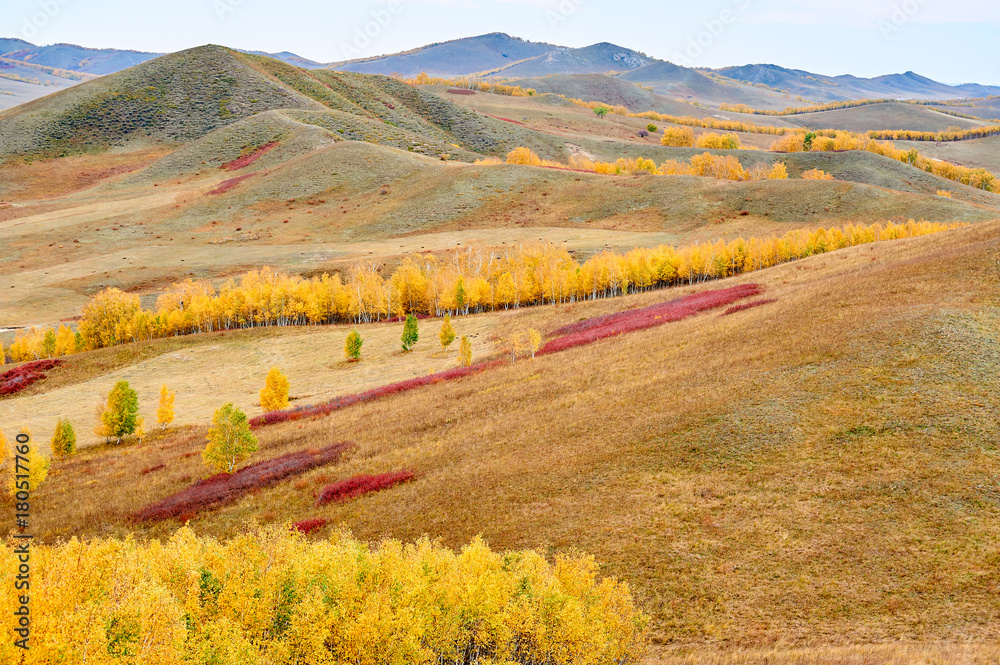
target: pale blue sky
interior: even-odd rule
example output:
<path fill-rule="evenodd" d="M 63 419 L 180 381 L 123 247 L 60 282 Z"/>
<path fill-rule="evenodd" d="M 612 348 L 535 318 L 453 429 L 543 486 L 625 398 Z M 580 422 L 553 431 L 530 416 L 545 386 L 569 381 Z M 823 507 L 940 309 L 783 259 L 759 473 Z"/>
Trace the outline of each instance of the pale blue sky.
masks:
<path fill-rule="evenodd" d="M 323 62 L 345 59 L 344 54 L 371 56 L 486 32 L 504 32 L 530 40 L 580 47 L 605 40 L 683 64 L 712 67 L 765 62 L 832 75 L 849 73 L 865 77 L 911 70 L 947 83 L 974 82 L 1000 85 L 1000 3 L 992 0 L 840 0 L 833 2 L 809 2 L 794 0 L 708 0 L 701 2 L 658 2 L 654 0 L 358 0 L 349 3 L 314 0 L 173 0 L 169 2 L 126 0 L 3 0 L 0 36 L 18 36 L 40 44 L 67 42 L 91 46 L 170 52 L 207 43 L 274 52 L 286 50 Z M 367 24 L 373 36 L 367 44 L 356 36 Z M 383 25 L 372 23 L 380 11 Z"/>

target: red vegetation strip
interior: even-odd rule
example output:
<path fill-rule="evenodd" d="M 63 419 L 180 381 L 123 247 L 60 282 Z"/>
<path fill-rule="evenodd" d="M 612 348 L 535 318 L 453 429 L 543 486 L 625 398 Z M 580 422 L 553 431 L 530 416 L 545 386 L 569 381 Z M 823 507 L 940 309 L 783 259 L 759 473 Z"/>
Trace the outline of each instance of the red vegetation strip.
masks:
<path fill-rule="evenodd" d="M 157 465 L 155 465 L 144 469 L 140 472 L 143 475 L 160 470 L 166 467 L 166 465 L 162 463 Z"/>
<path fill-rule="evenodd" d="M 589 343 L 607 337 L 664 324 L 690 317 L 702 311 L 727 305 L 743 298 L 757 295 L 762 292 L 758 284 L 743 284 L 726 289 L 706 291 L 645 308 L 626 311 L 590 319 L 558 329 L 554 334 L 561 335 L 549 341 L 537 353 L 546 354 Z M 505 360 L 496 360 L 467 367 L 461 367 L 376 388 L 364 392 L 339 397 L 324 403 L 267 413 L 250 420 L 250 426 L 254 429 L 278 423 L 316 416 L 322 416 L 350 406 L 435 383 L 452 380 L 471 375 L 505 364 Z"/>
<path fill-rule="evenodd" d="M 293 530 L 297 530 L 306 535 L 317 529 L 321 528 L 327 524 L 327 520 L 322 518 L 314 518 L 297 522 L 292 525 Z"/>
<path fill-rule="evenodd" d="M 383 386 L 359 393 L 339 397 L 317 405 L 296 407 L 292 409 L 270 412 L 254 418 L 250 420 L 250 425 L 253 429 L 278 423 L 327 414 L 356 404 L 370 401 L 390 395 L 408 391 L 419 387 L 472 375 L 503 364 L 506 361 L 499 360 L 466 367 L 461 367 L 404 381 Z"/>
<path fill-rule="evenodd" d="M 492 115 L 486 114 L 490 117 L 506 122 L 523 126 L 527 126 L 526 123 L 503 117 Z"/>
<path fill-rule="evenodd" d="M 272 141 L 261 146 L 249 153 L 229 162 L 223 164 L 220 168 L 229 171 L 234 171 L 242 169 L 250 165 L 273 148 L 278 145 L 278 141 Z"/>
<path fill-rule="evenodd" d="M 757 284 L 745 284 L 719 290 L 712 290 L 689 295 L 678 299 L 644 308 L 620 312 L 590 319 L 563 327 L 552 333 L 558 336 L 542 346 L 537 355 L 553 353 L 577 346 L 588 344 L 601 339 L 684 319 L 706 310 L 717 308 L 747 297 L 758 295 L 762 291 Z"/>
<path fill-rule="evenodd" d="M 457 95 L 475 95 L 476 93 L 475 91 L 467 89 L 448 89 L 446 92 L 450 94 Z"/>
<path fill-rule="evenodd" d="M 233 501 L 254 490 L 271 486 L 290 476 L 298 475 L 319 466 L 336 463 L 353 444 L 347 443 L 337 443 L 319 450 L 300 451 L 250 465 L 232 474 L 222 473 L 214 475 L 145 508 L 133 516 L 134 521 L 159 521 L 182 515 L 189 515 L 202 509 Z"/>
<path fill-rule="evenodd" d="M 777 299 L 763 299 L 730 307 L 724 312 L 723 316 L 732 314 L 741 311 L 759 306 L 777 302 Z"/>
<path fill-rule="evenodd" d="M 375 492 L 392 487 L 398 484 L 415 480 L 415 474 L 411 471 L 403 470 L 376 475 L 360 475 L 331 484 L 324 488 L 317 500 L 317 505 L 322 505 L 332 501 L 343 502 L 362 495 Z"/>
<path fill-rule="evenodd" d="M 0 396 L 4 396 L 14 394 L 27 388 L 36 382 L 46 377 L 45 372 L 63 363 L 59 359 L 46 359 L 26 363 L 0 373 Z"/>
<path fill-rule="evenodd" d="M 244 180 L 257 174 L 253 173 L 249 173 L 226 180 L 221 183 L 214 189 L 208 192 L 208 195 L 216 195 L 224 193 L 228 191 Z"/>

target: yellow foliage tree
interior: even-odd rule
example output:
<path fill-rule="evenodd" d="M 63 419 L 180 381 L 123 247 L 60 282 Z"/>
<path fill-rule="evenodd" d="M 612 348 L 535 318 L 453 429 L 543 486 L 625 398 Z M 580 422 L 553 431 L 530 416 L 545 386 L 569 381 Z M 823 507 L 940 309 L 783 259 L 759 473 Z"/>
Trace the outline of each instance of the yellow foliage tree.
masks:
<path fill-rule="evenodd" d="M 134 327 L 141 309 L 139 297 L 134 294 L 129 294 L 115 288 L 110 288 L 99 293 L 90 300 L 84 309 L 79 324 L 79 329 L 86 347 L 90 349 L 100 348 L 130 341 L 130 329 Z"/>
<path fill-rule="evenodd" d="M 535 166 L 540 166 L 542 161 L 538 155 L 528 148 L 524 147 L 519 147 L 507 154 L 506 163 L 511 164 L 515 164 Z"/>
<path fill-rule="evenodd" d="M 776 162 L 767 176 L 768 179 L 779 180 L 788 179 L 788 174 L 786 166 L 784 162 Z"/>
<path fill-rule="evenodd" d="M 265 412 L 280 410 L 288 406 L 290 385 L 287 376 L 276 366 L 271 368 L 266 378 L 265 386 L 260 392 L 260 403 Z"/>
<path fill-rule="evenodd" d="M 168 389 L 167 385 L 163 384 L 160 390 L 159 403 L 157 411 L 157 423 L 161 425 L 161 431 L 172 423 L 175 417 L 175 411 L 174 407 L 175 403 L 176 393 Z"/>
<path fill-rule="evenodd" d="M 447 349 L 450 344 L 454 341 L 456 334 L 451 322 L 451 318 L 450 313 L 445 315 L 439 335 L 439 339 L 443 349 Z"/>
<path fill-rule="evenodd" d="M 801 178 L 807 180 L 832 180 L 833 178 L 832 174 L 827 173 L 822 170 L 814 168 L 803 172 Z"/>
<path fill-rule="evenodd" d="M 460 348 L 458 358 L 459 365 L 465 367 L 471 366 L 472 362 L 472 345 L 468 336 L 462 336 L 460 344 Z"/>
<path fill-rule="evenodd" d="M 694 145 L 699 148 L 720 149 L 738 149 L 742 146 L 739 137 L 734 133 L 721 134 L 711 133 L 706 133 L 699 137 Z"/>
<path fill-rule="evenodd" d="M 661 144 L 665 146 L 682 147 L 690 147 L 694 145 L 695 139 L 693 130 L 689 127 L 677 127 L 669 126 L 664 128 L 664 132 L 661 138 Z"/>
<path fill-rule="evenodd" d="M 74 428 L 69 420 L 60 418 L 56 427 L 51 443 L 51 449 L 55 457 L 64 458 L 73 454 L 76 450 L 76 436 Z"/>
<path fill-rule="evenodd" d="M 75 352 L 76 348 L 76 339 L 73 330 L 68 326 L 64 325 L 60 325 L 56 334 L 56 345 L 55 356 L 64 356 Z"/>
<path fill-rule="evenodd" d="M 529 329 L 528 332 L 529 344 L 531 352 L 532 358 L 534 358 L 536 353 L 541 345 L 542 340 L 542 336 L 540 332 L 534 329 Z"/>

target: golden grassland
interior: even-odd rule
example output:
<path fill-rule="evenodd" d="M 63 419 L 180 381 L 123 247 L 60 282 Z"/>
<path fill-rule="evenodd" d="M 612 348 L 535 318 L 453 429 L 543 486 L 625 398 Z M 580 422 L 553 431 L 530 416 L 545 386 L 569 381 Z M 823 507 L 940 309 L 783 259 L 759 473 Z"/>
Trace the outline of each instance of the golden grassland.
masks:
<path fill-rule="evenodd" d="M 316 470 L 190 520 L 197 532 L 225 538 L 251 519 L 270 524 L 322 517 L 366 540 L 436 536 L 456 548 L 481 533 L 495 549 L 532 548 L 551 554 L 582 548 L 602 563 L 601 571 L 629 582 L 653 620 L 654 658 L 666 663 L 846 663 L 991 662 L 1000 627 L 1000 460 L 997 453 L 998 361 L 1000 354 L 1000 272 L 996 264 L 1000 223 L 991 222 L 928 237 L 850 248 L 713 284 L 721 286 L 753 279 L 777 302 L 724 317 L 713 311 L 685 320 L 340 411 L 319 419 L 259 429 L 260 459 L 349 439 L 358 447 L 341 465 Z M 167 537 L 179 524 L 134 525 L 130 512 L 211 473 L 199 460 L 205 428 L 189 427 L 148 438 L 138 447 L 88 449 L 54 468 L 36 495 L 36 533 L 43 541 L 73 535 Z M 544 331 L 581 319 L 703 289 L 695 286 L 591 302 L 521 310 L 497 323 L 496 337 L 532 327 Z M 324 484 L 361 473 L 380 473 L 402 468 L 415 470 L 419 480 L 348 503 L 314 507 L 314 496 Z"/>

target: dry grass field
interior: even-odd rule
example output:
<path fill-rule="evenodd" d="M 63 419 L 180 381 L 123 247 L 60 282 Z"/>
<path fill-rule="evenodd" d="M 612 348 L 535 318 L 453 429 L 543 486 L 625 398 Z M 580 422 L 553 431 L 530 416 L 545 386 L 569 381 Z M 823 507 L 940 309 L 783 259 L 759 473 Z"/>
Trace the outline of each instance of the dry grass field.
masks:
<path fill-rule="evenodd" d="M 752 275 L 777 302 L 722 318 L 715 312 L 339 411 L 323 418 L 260 429 L 261 459 L 349 439 L 358 446 L 345 461 L 191 519 L 197 532 L 225 536 L 248 520 L 279 522 L 323 517 L 365 539 L 434 535 L 454 547 L 481 533 L 496 548 L 534 547 L 550 553 L 579 548 L 595 554 L 602 568 L 631 582 L 655 621 L 654 663 L 844 663 L 991 662 L 1000 622 L 998 559 L 1000 552 L 1000 461 L 997 457 L 997 361 L 1000 356 L 1000 275 L 995 262 L 1000 224 L 992 222 L 929 237 L 853 248 L 781 266 Z M 38 495 L 38 535 L 50 539 L 72 535 L 165 536 L 176 523 L 136 526 L 127 520 L 132 511 L 211 473 L 200 461 L 204 427 L 188 427 L 148 437 L 140 446 L 88 449 L 60 463 Z M 547 331 L 584 317 L 661 301 L 705 286 L 572 305 L 522 310 L 496 321 L 494 335 L 535 327 Z M 331 480 L 403 468 L 415 470 L 417 481 L 348 503 L 314 507 L 315 493 Z M 308 342 L 315 334 L 295 332 L 273 343 Z M 357 371 L 322 367 L 317 377 Z"/>

